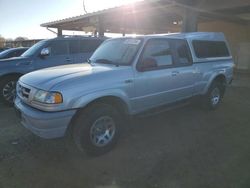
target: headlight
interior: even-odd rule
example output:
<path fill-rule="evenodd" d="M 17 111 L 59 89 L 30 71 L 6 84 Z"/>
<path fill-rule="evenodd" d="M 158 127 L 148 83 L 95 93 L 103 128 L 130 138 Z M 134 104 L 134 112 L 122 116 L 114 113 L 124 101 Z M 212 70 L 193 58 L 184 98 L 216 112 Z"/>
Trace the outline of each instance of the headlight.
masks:
<path fill-rule="evenodd" d="M 61 94 L 62 93 L 56 92 L 49 92 L 41 90 L 38 90 L 35 94 L 33 98 L 33 100 L 41 103 L 52 104 L 58 104 L 63 102 L 63 98 Z"/>

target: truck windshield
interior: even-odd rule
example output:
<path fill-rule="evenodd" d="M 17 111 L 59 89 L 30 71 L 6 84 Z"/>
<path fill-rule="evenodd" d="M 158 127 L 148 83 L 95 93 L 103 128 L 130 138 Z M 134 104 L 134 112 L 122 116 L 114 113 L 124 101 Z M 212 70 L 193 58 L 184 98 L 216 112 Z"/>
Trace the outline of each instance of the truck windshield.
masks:
<path fill-rule="evenodd" d="M 38 50 L 39 50 L 44 46 L 47 41 L 41 41 L 35 44 L 20 56 L 24 57 L 30 57 L 36 54 Z"/>
<path fill-rule="evenodd" d="M 140 47 L 142 42 L 142 39 L 134 38 L 118 38 L 120 39 L 115 39 L 109 40 L 105 42 L 96 50 L 92 56 L 91 55 L 90 61 L 94 63 L 110 64 L 121 65 L 129 65 L 132 63 L 133 59 Z"/>

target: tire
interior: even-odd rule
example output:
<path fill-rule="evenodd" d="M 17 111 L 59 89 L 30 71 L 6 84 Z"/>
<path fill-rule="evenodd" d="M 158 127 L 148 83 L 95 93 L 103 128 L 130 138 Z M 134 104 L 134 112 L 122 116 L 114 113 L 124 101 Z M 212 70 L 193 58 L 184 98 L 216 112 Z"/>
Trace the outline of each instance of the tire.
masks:
<path fill-rule="evenodd" d="M 204 100 L 204 104 L 205 108 L 209 110 L 213 110 L 217 109 L 221 102 L 224 94 L 225 88 L 225 86 L 220 82 L 214 81 L 211 85 L 209 89 L 208 90 L 207 94 L 205 96 Z"/>
<path fill-rule="evenodd" d="M 78 149 L 85 152 L 89 155 L 94 156 L 98 156 L 110 151 L 116 144 L 120 136 L 121 130 L 121 117 L 119 112 L 115 108 L 107 104 L 102 103 L 98 104 L 94 104 L 81 111 L 77 116 L 74 122 L 72 132 L 73 139 Z"/>
<path fill-rule="evenodd" d="M 4 77 L 0 82 L 0 97 L 1 103 L 2 101 L 5 105 L 12 106 L 14 104 L 14 100 L 16 93 L 16 84 L 18 80 L 19 77 L 17 76 L 6 76 L 8 77 Z"/>

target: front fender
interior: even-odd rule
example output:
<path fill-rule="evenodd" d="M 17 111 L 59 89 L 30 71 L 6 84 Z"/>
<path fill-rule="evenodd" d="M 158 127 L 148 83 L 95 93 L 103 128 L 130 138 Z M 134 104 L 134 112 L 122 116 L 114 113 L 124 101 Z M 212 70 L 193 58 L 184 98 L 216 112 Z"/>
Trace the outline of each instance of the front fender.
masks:
<path fill-rule="evenodd" d="M 16 68 L 13 66 L 0 66 L 0 77 L 10 74 L 11 74 L 13 73 L 18 71 L 12 69 Z"/>
<path fill-rule="evenodd" d="M 0 77 L 7 75 L 15 74 L 18 75 L 23 75 L 27 73 L 32 71 L 34 69 L 32 69 L 27 66 L 15 65 L 12 65 L 8 66 L 0 67 Z"/>
<path fill-rule="evenodd" d="M 7 70 L 5 71 L 1 71 L 0 74 L 0 79 L 4 78 L 4 77 L 13 75 L 16 76 L 14 75 L 21 76 L 24 74 L 20 72 L 12 72 Z"/>
<path fill-rule="evenodd" d="M 130 114 L 132 109 L 131 108 L 131 104 L 129 98 L 125 92 L 119 89 L 110 89 L 106 90 L 93 92 L 85 95 L 83 95 L 77 99 L 71 102 L 71 108 L 76 109 L 80 108 L 84 108 L 86 106 L 90 103 L 98 99 L 105 97 L 114 97 L 118 98 L 123 101 L 127 108 L 129 114 Z"/>
<path fill-rule="evenodd" d="M 6 75 L 6 71 L 0 71 L 0 77 L 2 77 Z"/>

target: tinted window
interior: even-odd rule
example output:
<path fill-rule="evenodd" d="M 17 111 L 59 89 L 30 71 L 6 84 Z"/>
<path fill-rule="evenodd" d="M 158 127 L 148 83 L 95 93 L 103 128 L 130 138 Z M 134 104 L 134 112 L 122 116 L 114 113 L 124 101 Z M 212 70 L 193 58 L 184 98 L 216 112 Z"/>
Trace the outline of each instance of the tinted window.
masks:
<path fill-rule="evenodd" d="M 80 51 L 81 53 L 94 52 L 99 46 L 103 41 L 102 40 L 86 39 L 85 40 L 81 40 L 80 43 Z"/>
<path fill-rule="evenodd" d="M 165 66 L 172 65 L 173 63 L 173 59 L 171 50 L 169 42 L 166 40 L 161 40 L 158 39 L 154 40 L 150 40 L 147 44 L 144 50 L 143 54 L 142 59 L 151 58 L 155 59 L 157 63 L 158 66 Z"/>
<path fill-rule="evenodd" d="M 73 54 L 80 53 L 80 46 L 78 45 L 80 45 L 78 40 L 72 40 L 74 41 L 69 41 L 69 48 L 70 54 Z"/>
<path fill-rule="evenodd" d="M 184 40 L 174 40 L 173 43 L 175 47 L 175 50 L 177 55 L 178 61 L 176 61 L 180 64 L 184 64 L 182 65 L 189 64 L 193 61 L 192 60 L 191 55 L 189 49 L 189 48 L 186 41 Z"/>
<path fill-rule="evenodd" d="M 17 50 L 16 51 L 15 56 L 17 57 L 23 54 L 26 50 L 27 49 L 19 49 Z"/>
<path fill-rule="evenodd" d="M 8 56 L 9 57 L 16 57 L 17 55 L 17 51 L 15 51 L 11 52 Z"/>
<path fill-rule="evenodd" d="M 57 40 L 59 41 L 53 41 L 49 46 L 51 54 L 52 55 L 64 55 L 68 54 L 68 43 L 67 41 L 63 41 Z"/>
<path fill-rule="evenodd" d="M 228 49 L 225 42 L 221 41 L 201 41 L 195 40 L 194 42 L 193 40 L 193 45 L 195 53 L 198 58 L 203 58 L 220 57 L 226 57 L 230 56 Z"/>
<path fill-rule="evenodd" d="M 0 53 L 0 58 L 7 58 L 8 54 L 12 51 L 12 49 L 8 49 L 3 51 Z"/>
<path fill-rule="evenodd" d="M 18 49 L 20 50 L 16 51 L 16 56 L 19 56 L 23 54 L 26 50 L 27 49 Z"/>
<path fill-rule="evenodd" d="M 6 58 L 17 57 L 24 53 L 25 50 L 26 52 L 26 49 L 10 49 L 5 51 L 1 53 L 0 54 L 0 58 Z"/>

